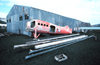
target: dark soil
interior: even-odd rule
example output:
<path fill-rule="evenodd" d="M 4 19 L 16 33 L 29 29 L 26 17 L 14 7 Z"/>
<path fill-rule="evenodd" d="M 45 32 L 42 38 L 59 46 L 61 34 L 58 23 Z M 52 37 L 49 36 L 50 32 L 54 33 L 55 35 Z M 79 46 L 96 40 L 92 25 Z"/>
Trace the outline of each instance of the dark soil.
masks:
<path fill-rule="evenodd" d="M 32 41 L 30 40 L 34 39 L 27 36 L 19 35 L 13 35 L 9 36 L 5 36 L 0 38 L 0 65 L 100 65 L 100 41 L 96 41 L 92 39 L 88 39 L 77 43 L 72 45 L 61 48 L 57 50 L 55 50 L 51 52 L 38 56 L 35 57 L 31 59 L 27 60 L 24 59 L 27 54 L 28 56 L 28 50 L 25 50 L 20 52 L 16 52 L 13 48 L 14 45 L 18 44 L 22 44 L 28 41 Z M 62 62 L 59 62 L 55 61 L 54 56 L 60 54 L 62 54 L 63 53 L 68 56 L 68 59 Z M 42 39 L 47 37 L 40 37 Z M 48 36 L 47 38 L 49 38 Z"/>

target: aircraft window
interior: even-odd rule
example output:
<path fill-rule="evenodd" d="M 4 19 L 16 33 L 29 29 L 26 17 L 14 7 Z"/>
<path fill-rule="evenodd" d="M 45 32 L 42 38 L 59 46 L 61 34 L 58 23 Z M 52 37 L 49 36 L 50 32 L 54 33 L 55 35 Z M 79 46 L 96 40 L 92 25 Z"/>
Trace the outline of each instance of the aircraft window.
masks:
<path fill-rule="evenodd" d="M 45 23 L 44 26 L 46 26 Z"/>
<path fill-rule="evenodd" d="M 40 25 L 40 23 L 37 24 Z"/>
<path fill-rule="evenodd" d="M 22 15 L 21 17 L 20 15 L 19 20 L 22 21 L 23 19 Z"/>
<path fill-rule="evenodd" d="M 49 26 L 47 25 L 46 25 L 47 27 Z"/>
<path fill-rule="evenodd" d="M 24 16 L 25 16 L 25 20 L 29 19 L 29 17 L 26 13 Z"/>
<path fill-rule="evenodd" d="M 41 26 L 43 25 L 42 23 Z"/>

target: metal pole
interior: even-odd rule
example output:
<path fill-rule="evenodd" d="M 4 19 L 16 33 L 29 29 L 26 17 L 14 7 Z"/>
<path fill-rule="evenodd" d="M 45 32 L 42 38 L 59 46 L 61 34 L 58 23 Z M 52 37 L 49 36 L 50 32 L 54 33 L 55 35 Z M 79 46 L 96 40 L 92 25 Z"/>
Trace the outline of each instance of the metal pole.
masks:
<path fill-rule="evenodd" d="M 73 41 L 68 42 L 68 44 L 65 44 L 61 46 L 54 48 L 41 52 L 27 56 L 25 58 L 26 60 L 36 56 L 39 55 L 52 51 L 66 46 L 69 45 L 70 45 L 77 42 L 84 40 L 88 38 L 90 38 L 94 36 L 90 36 L 88 37 L 87 37 Z"/>

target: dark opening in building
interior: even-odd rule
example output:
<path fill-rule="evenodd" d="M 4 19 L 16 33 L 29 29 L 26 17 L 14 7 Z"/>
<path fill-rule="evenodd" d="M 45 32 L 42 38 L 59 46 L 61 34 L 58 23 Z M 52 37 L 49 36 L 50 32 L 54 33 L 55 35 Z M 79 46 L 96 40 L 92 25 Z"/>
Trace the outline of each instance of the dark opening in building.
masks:
<path fill-rule="evenodd" d="M 7 24 L 9 21 L 10 20 L 7 20 Z"/>
<path fill-rule="evenodd" d="M 25 14 L 25 20 L 29 19 L 29 15 Z"/>
<path fill-rule="evenodd" d="M 9 23 L 11 23 L 11 19 L 9 19 Z"/>
<path fill-rule="evenodd" d="M 23 19 L 22 15 L 21 17 L 20 15 L 19 20 L 22 21 Z"/>
<path fill-rule="evenodd" d="M 21 34 L 21 30 L 19 28 L 19 34 Z"/>

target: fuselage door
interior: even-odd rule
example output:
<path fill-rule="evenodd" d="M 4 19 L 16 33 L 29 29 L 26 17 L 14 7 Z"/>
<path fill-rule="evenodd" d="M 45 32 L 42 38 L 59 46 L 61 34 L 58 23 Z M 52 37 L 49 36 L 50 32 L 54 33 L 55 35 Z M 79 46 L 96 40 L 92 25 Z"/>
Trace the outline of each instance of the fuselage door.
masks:
<path fill-rule="evenodd" d="M 50 32 L 55 32 L 55 26 L 51 25 L 50 26 Z"/>
<path fill-rule="evenodd" d="M 35 26 L 35 21 L 31 22 L 31 28 L 34 28 Z"/>

